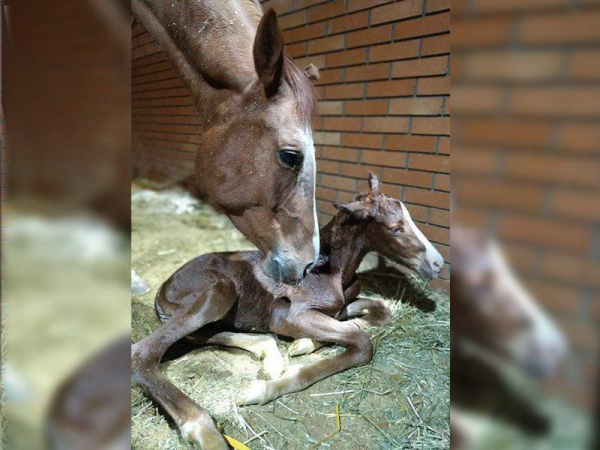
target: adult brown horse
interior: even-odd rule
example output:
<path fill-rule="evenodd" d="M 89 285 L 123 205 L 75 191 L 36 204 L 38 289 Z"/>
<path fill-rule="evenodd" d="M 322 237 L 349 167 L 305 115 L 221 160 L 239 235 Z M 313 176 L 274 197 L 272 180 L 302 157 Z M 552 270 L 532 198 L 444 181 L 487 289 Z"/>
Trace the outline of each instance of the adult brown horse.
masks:
<path fill-rule="evenodd" d="M 315 108 L 315 97 L 309 74 L 300 70 L 284 52 L 283 37 L 278 27 L 276 13 L 271 9 L 264 16 L 259 2 L 251 0 L 132 0 L 132 13 L 159 44 L 190 91 L 200 114 L 202 138 L 196 156 L 196 176 L 200 189 L 209 203 L 228 216 L 236 227 L 264 253 L 263 269 L 266 275 L 278 282 L 297 284 L 313 266 L 319 254 L 319 238 L 314 199 L 316 165 L 311 123 Z"/>

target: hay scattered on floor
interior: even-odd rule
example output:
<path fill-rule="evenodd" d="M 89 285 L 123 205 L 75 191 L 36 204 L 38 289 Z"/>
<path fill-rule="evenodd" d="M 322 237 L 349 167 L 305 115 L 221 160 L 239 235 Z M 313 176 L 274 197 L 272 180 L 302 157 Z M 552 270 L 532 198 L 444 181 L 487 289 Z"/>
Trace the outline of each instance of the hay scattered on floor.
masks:
<path fill-rule="evenodd" d="M 429 290 L 415 279 L 398 278 L 374 268 L 363 276 L 363 295 L 387 298 L 393 310 L 393 321 L 390 327 L 369 329 L 375 344 L 375 356 L 370 364 L 335 375 L 302 392 L 285 396 L 265 406 L 236 407 L 234 401 L 237 392 L 248 382 L 260 376 L 261 362 L 245 351 L 215 347 L 190 348 L 177 346 L 160 367 L 173 383 L 208 410 L 222 431 L 254 449 L 306 449 L 336 429 L 336 404 L 340 407 L 342 430 L 318 448 L 347 449 L 449 448 L 449 301 L 446 294 Z M 133 202 L 132 269 L 153 286 L 149 293 L 132 299 L 132 338 L 137 341 L 159 326 L 153 310 L 153 302 L 157 287 L 176 269 L 193 257 L 206 252 L 246 249 L 253 247 L 227 220 L 202 203 L 196 202 L 192 208 L 178 214 L 163 204 L 156 208 L 155 201 L 169 203 L 169 196 L 187 195 L 182 191 L 173 189 L 154 195 L 140 195 Z M 175 427 L 138 387 L 134 386 L 132 393 L 132 449 L 168 449 L 193 448 L 181 439 Z M 292 359 L 294 363 L 304 363 L 333 355 L 340 351 L 340 347 L 327 347 L 313 354 Z M 411 305 L 431 305 L 431 301 L 437 304 L 435 311 L 426 313 Z M 280 348 L 285 356 L 289 342 L 279 339 Z M 134 194 L 142 189 L 134 186 Z"/>

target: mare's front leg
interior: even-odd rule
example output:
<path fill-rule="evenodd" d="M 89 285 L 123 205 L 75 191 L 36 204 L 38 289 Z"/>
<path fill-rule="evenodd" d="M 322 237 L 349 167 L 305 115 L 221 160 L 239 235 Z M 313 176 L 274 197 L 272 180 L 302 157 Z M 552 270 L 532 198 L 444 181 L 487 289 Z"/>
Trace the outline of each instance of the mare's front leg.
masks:
<path fill-rule="evenodd" d="M 388 325 L 391 321 L 392 313 L 390 307 L 384 300 L 380 299 L 360 298 L 346 305 L 346 306 L 335 319 L 340 320 L 345 320 L 355 318 L 354 322 L 363 327 L 370 326 L 383 326 Z M 327 344 L 308 338 L 302 338 L 294 341 L 290 346 L 288 352 L 289 356 L 297 356 L 309 354 L 321 348 Z"/>
<path fill-rule="evenodd" d="M 315 310 L 308 310 L 297 314 L 289 313 L 273 327 L 272 332 L 292 337 L 307 337 L 317 341 L 332 342 L 345 347 L 345 351 L 335 357 L 318 361 L 302 366 L 293 366 L 279 379 L 270 381 L 258 380 L 253 381 L 249 387 L 238 399 L 238 403 L 243 405 L 267 403 L 283 395 L 299 391 L 307 388 L 318 381 L 334 374 L 353 367 L 368 363 L 373 355 L 373 346 L 369 335 L 353 322 L 341 322 Z"/>
<path fill-rule="evenodd" d="M 229 449 L 226 442 L 215 426 L 208 412 L 199 406 L 180 390 L 172 384 L 164 374 L 159 371 L 159 363 L 166 350 L 174 343 L 205 325 L 220 319 L 229 311 L 236 301 L 236 292 L 233 283 L 221 280 L 216 282 L 195 300 L 183 305 L 159 328 L 150 335 L 132 346 L 132 377 L 175 421 L 185 439 L 200 444 L 202 449 L 219 450 Z"/>

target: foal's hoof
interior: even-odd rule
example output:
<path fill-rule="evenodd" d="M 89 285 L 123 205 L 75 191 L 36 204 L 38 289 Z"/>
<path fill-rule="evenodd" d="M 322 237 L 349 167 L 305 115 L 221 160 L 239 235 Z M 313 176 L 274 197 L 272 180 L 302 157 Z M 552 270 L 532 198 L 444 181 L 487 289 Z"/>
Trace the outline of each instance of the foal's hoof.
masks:
<path fill-rule="evenodd" d="M 216 428 L 212 422 L 207 423 L 201 419 L 198 419 L 184 423 L 180 428 L 183 438 L 189 442 L 199 444 L 202 450 L 228 450 L 229 448 L 225 440 Z"/>
<path fill-rule="evenodd" d="M 269 391 L 269 382 L 264 380 L 254 380 L 237 396 L 236 403 L 239 405 L 249 405 L 262 404 L 266 403 L 270 400 Z"/>
<path fill-rule="evenodd" d="M 278 352 L 275 354 L 271 354 L 266 356 L 263 361 L 263 371 L 269 379 L 276 379 L 280 378 L 283 372 L 284 368 L 284 360 L 282 355 Z"/>
<path fill-rule="evenodd" d="M 287 353 L 291 356 L 297 356 L 309 354 L 314 352 L 318 348 L 316 342 L 309 338 L 301 338 L 294 341 L 290 346 Z"/>

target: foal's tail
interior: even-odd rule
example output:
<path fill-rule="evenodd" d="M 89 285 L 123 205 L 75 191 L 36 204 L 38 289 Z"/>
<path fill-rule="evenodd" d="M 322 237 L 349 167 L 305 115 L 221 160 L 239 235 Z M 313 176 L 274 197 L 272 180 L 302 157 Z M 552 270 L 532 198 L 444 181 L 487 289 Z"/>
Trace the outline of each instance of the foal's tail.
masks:
<path fill-rule="evenodd" d="M 164 284 L 162 284 L 158 290 L 157 295 L 156 294 L 154 305 L 156 314 L 161 322 L 162 323 L 166 322 L 171 316 L 165 313 L 160 306 L 159 302 L 159 298 L 160 298 L 163 290 Z"/>

